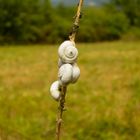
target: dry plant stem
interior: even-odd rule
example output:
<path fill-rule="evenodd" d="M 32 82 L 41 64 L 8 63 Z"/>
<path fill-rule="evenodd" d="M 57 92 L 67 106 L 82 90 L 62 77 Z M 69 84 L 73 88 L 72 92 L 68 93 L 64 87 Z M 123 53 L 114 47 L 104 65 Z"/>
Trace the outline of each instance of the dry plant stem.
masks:
<path fill-rule="evenodd" d="M 61 97 L 59 102 L 60 104 L 59 103 L 58 114 L 57 123 L 56 130 L 56 134 L 57 140 L 60 140 L 60 136 L 61 130 L 62 120 L 63 112 L 65 109 L 65 99 L 67 87 L 65 86 L 63 87 L 62 88 L 61 93 Z"/>
<path fill-rule="evenodd" d="M 63 86 L 61 90 L 61 97 L 59 103 L 58 115 L 57 119 L 56 134 L 56 140 L 60 140 L 61 129 L 62 121 L 63 112 L 65 109 L 65 99 L 67 88 L 66 86 Z M 79 0 L 79 2 L 77 12 L 75 18 L 74 24 L 73 25 L 71 34 L 69 35 L 69 39 L 74 42 L 75 42 L 75 38 L 77 31 L 79 27 L 79 23 L 81 16 L 81 9 L 83 4 L 83 0 Z"/>
<path fill-rule="evenodd" d="M 75 42 L 75 38 L 77 31 L 79 27 L 79 22 L 82 15 L 81 16 L 81 11 L 83 3 L 84 0 L 80 0 L 78 6 L 77 12 L 75 18 L 74 24 L 73 25 L 71 34 L 69 35 L 69 39 L 74 42 Z"/>

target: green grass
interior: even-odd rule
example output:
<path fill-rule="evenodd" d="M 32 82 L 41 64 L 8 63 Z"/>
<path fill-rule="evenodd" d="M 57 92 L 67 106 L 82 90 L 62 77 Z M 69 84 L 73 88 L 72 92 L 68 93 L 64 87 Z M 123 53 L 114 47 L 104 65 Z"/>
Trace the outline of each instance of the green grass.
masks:
<path fill-rule="evenodd" d="M 64 119 L 62 136 L 62 140 L 140 140 L 140 42 L 115 42 L 109 43 L 86 44 L 78 44 L 79 54 L 78 64 L 81 70 L 81 76 L 78 82 L 74 85 L 70 85 L 68 89 L 66 102 L 67 110 L 64 114 Z M 39 46 L 14 46 L 0 47 L 0 139 L 5 140 L 55 140 L 55 128 L 57 108 L 58 104 L 50 97 L 49 88 L 52 82 L 56 80 L 58 68 L 57 67 L 57 46 L 50 46 L 46 45 Z"/>

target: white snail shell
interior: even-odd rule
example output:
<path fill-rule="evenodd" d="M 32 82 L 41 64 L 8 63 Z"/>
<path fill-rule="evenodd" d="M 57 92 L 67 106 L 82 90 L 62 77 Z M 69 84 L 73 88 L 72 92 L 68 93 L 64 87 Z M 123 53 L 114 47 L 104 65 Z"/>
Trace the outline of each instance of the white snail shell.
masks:
<path fill-rule="evenodd" d="M 58 50 L 58 52 L 59 56 L 62 61 L 62 62 L 67 63 L 71 63 L 71 64 L 76 62 L 76 60 L 78 56 L 78 51 L 76 47 L 75 46 L 74 42 L 70 41 L 64 41 L 60 46 Z"/>
<path fill-rule="evenodd" d="M 61 85 L 65 85 L 69 84 L 72 80 L 72 78 L 73 68 L 71 64 L 63 64 L 59 69 L 58 77 Z"/>
<path fill-rule="evenodd" d="M 71 83 L 76 83 L 78 79 L 80 76 L 80 70 L 78 66 L 76 65 L 78 64 L 74 64 L 73 67 L 72 81 Z"/>
<path fill-rule="evenodd" d="M 50 88 L 50 92 L 52 97 L 57 101 L 60 99 L 61 92 L 60 91 L 61 86 L 60 85 L 59 81 L 54 81 L 56 82 L 53 82 Z"/>
<path fill-rule="evenodd" d="M 58 66 L 59 68 L 64 64 L 66 63 L 63 63 L 61 59 L 59 58 L 58 62 Z"/>
<path fill-rule="evenodd" d="M 70 64 L 64 64 L 60 67 L 58 75 L 59 81 L 61 85 L 68 85 L 69 83 L 73 83 L 77 82 L 78 79 L 80 75 L 80 70 L 78 66 L 77 65 L 77 64 L 72 65 Z"/>

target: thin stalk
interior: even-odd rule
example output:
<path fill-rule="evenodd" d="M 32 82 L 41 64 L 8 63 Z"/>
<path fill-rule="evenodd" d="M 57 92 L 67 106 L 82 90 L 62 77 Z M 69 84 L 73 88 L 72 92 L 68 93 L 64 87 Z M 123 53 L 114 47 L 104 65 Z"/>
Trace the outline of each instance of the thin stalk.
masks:
<path fill-rule="evenodd" d="M 56 140 L 60 140 L 61 131 L 62 121 L 64 120 L 62 120 L 64 109 L 65 111 L 65 100 L 67 88 L 66 86 L 63 86 L 61 90 L 61 97 L 59 101 L 58 113 L 56 127 Z M 75 42 L 75 39 L 77 31 L 79 27 L 79 23 L 81 16 L 81 11 L 83 3 L 84 0 L 79 0 L 79 2 L 77 12 L 75 18 L 74 24 L 73 25 L 72 30 L 69 36 L 69 39 L 74 42 Z"/>
<path fill-rule="evenodd" d="M 62 121 L 63 111 L 65 111 L 65 99 L 67 88 L 65 85 L 63 88 L 62 86 L 61 93 L 61 97 L 59 102 L 58 113 L 57 119 L 56 130 L 56 139 L 59 140 L 60 140 L 60 136 L 61 132 Z"/>
<path fill-rule="evenodd" d="M 82 16 L 81 11 L 83 3 L 84 0 L 80 0 L 78 6 L 77 12 L 75 18 L 74 24 L 73 25 L 72 30 L 69 36 L 69 39 L 74 42 L 75 42 L 75 40 L 76 34 L 79 28 L 79 22 Z"/>

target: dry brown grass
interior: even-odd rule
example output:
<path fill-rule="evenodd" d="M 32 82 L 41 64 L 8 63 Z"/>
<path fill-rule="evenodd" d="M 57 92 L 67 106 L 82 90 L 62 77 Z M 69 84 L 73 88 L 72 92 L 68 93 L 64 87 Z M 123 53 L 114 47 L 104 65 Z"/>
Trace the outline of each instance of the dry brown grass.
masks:
<path fill-rule="evenodd" d="M 77 84 L 68 86 L 67 105 L 68 110 L 64 115 L 64 119 L 65 121 L 63 131 L 63 139 L 70 140 L 127 140 L 138 140 L 140 136 L 140 79 L 140 42 L 114 42 L 110 43 L 106 42 L 107 43 L 85 44 L 78 44 L 79 54 L 78 64 L 81 69 L 81 76 Z M 55 130 L 55 124 L 57 105 L 51 98 L 49 94 L 49 89 L 50 85 L 57 77 L 57 46 L 19 46 L 1 47 L 0 50 L 0 122 L 0 135 L 5 140 L 27 140 L 41 140 L 45 139 L 50 140 L 54 140 Z"/>

